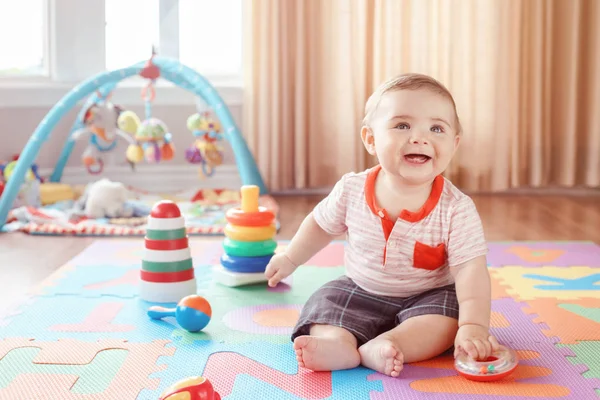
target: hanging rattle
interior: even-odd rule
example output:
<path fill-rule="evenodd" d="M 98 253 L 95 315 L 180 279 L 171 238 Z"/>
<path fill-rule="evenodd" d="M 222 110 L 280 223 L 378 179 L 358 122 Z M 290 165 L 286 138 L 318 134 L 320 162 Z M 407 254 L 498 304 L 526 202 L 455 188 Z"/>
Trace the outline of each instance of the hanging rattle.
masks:
<path fill-rule="evenodd" d="M 172 136 L 166 125 L 162 120 L 152 117 L 152 104 L 156 94 L 154 85 L 156 80 L 160 77 L 160 69 L 151 61 L 156 54 L 153 48 L 152 56 L 140 73 L 141 76 L 149 80 L 148 84 L 141 90 L 141 97 L 145 104 L 145 119 L 139 123 L 135 120 L 134 116 L 130 114 L 125 116 L 120 122 L 124 125 L 129 125 L 126 130 L 133 135 L 136 143 L 129 146 L 127 150 L 127 159 L 134 163 L 140 162 L 143 159 L 150 163 L 156 163 L 173 159 L 175 150 L 171 140 Z"/>
<path fill-rule="evenodd" d="M 193 164 L 201 164 L 202 175 L 209 177 L 213 175 L 216 167 L 222 164 L 223 160 L 223 148 L 215 143 L 222 140 L 221 126 L 218 120 L 214 119 L 210 112 L 205 111 L 201 113 L 197 113 L 190 116 L 187 121 L 187 127 L 192 133 L 196 139 L 193 143 L 186 151 L 186 159 Z"/>
<path fill-rule="evenodd" d="M 103 171 L 104 163 L 101 153 L 106 153 L 115 149 L 117 145 L 117 138 L 120 137 L 131 144 L 135 141 L 125 132 L 119 128 L 118 120 L 124 112 L 122 108 L 110 102 L 110 93 L 103 99 L 99 91 L 96 92 L 98 100 L 91 105 L 84 113 L 82 122 L 84 127 L 73 132 L 71 136 L 72 140 L 77 140 L 85 134 L 90 135 L 89 139 L 89 143 L 82 156 L 82 161 L 87 170 L 90 174 L 98 174 Z"/>

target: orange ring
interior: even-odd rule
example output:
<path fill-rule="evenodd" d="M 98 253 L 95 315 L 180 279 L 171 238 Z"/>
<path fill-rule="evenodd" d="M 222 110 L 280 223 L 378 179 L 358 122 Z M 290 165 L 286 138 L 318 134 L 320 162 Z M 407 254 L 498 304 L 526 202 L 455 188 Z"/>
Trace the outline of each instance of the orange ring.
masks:
<path fill-rule="evenodd" d="M 275 216 L 273 212 L 265 207 L 260 206 L 258 212 L 244 212 L 239 208 L 235 208 L 229 209 L 226 213 L 226 219 L 230 224 L 238 226 L 266 226 L 271 225 L 275 218 Z"/>

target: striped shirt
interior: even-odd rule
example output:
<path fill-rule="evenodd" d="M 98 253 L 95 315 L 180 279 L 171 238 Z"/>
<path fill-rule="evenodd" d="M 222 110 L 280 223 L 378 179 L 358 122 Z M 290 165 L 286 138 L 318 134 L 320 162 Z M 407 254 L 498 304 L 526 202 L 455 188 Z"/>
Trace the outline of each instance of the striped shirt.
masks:
<path fill-rule="evenodd" d="M 364 289 L 375 294 L 399 297 L 407 297 L 435 288 L 454 283 L 450 269 L 476 257 L 487 254 L 488 249 L 480 217 L 472 200 L 441 175 L 435 178 L 429 198 L 417 212 L 403 210 L 396 221 L 389 219 L 385 210 L 378 207 L 375 198 L 375 179 L 381 167 L 377 166 L 362 172 L 345 174 L 336 184 L 332 192 L 315 207 L 312 214 L 321 229 L 333 235 L 347 234 L 347 245 L 345 249 L 345 260 L 346 274 Z"/>

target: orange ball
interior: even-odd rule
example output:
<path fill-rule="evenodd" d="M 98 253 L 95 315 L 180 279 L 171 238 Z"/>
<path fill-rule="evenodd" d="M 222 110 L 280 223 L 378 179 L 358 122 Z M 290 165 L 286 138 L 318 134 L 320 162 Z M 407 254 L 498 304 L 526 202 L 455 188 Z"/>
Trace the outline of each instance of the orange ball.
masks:
<path fill-rule="evenodd" d="M 204 297 L 197 295 L 190 295 L 181 299 L 178 305 L 181 306 L 185 306 L 201 312 L 205 314 L 209 317 L 212 317 L 212 309 L 210 303 Z"/>

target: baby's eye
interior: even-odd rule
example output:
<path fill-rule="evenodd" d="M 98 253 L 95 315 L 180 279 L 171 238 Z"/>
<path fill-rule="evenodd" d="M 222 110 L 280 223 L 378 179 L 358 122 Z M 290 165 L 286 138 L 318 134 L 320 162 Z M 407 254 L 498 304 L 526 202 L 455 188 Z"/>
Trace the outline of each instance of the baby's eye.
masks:
<path fill-rule="evenodd" d="M 410 126 L 406 123 L 400 123 L 396 125 L 396 128 L 401 129 L 410 129 Z"/>
<path fill-rule="evenodd" d="M 431 131 L 434 132 L 439 133 L 443 133 L 444 131 L 444 129 L 439 125 L 435 125 L 431 127 Z"/>

